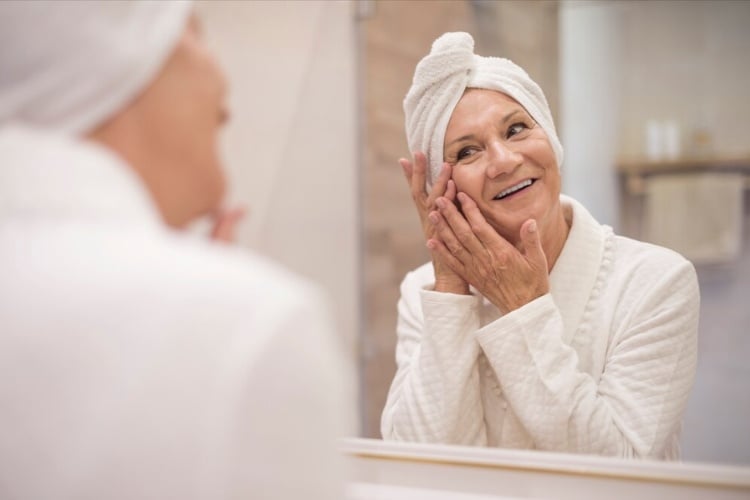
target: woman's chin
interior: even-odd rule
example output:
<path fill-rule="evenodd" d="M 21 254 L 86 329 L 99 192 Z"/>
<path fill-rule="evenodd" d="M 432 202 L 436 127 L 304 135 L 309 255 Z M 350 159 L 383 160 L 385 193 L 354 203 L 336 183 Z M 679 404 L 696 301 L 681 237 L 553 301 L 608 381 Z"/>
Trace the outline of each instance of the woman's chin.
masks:
<path fill-rule="evenodd" d="M 516 245 L 520 239 L 520 230 L 522 225 L 526 219 L 521 220 L 503 221 L 501 222 L 488 219 L 488 221 L 493 228 L 499 235 L 512 244 Z"/>

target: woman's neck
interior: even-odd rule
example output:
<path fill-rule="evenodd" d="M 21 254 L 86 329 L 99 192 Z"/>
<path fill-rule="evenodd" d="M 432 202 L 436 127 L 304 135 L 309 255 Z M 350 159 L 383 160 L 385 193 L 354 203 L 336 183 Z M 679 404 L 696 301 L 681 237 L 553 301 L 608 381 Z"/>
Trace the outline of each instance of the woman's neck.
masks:
<path fill-rule="evenodd" d="M 572 207 L 561 202 L 557 211 L 553 218 L 552 224 L 550 224 L 546 235 L 542 233 L 542 244 L 548 263 L 548 272 L 551 272 L 564 246 L 571 228 L 573 219 L 573 214 Z"/>

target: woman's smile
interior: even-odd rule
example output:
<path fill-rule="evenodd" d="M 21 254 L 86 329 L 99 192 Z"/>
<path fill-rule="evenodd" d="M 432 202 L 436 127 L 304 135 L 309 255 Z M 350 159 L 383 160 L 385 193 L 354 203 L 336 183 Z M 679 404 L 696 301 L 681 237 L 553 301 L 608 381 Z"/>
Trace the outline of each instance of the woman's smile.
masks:
<path fill-rule="evenodd" d="M 534 184 L 535 179 L 525 179 L 506 188 L 501 191 L 493 197 L 493 201 L 498 201 L 506 199 L 512 197 L 523 192 L 528 188 Z"/>

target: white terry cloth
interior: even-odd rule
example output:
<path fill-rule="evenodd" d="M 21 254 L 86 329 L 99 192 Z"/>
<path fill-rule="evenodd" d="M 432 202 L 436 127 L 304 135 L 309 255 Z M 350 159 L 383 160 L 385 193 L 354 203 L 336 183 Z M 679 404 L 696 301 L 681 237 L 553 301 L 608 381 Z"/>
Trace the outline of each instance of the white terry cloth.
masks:
<path fill-rule="evenodd" d="M 647 179 L 645 211 L 645 240 L 673 249 L 695 263 L 719 263 L 732 261 L 738 257 L 741 251 L 743 218 L 744 178 L 743 173 L 703 173 L 656 175 Z"/>
<path fill-rule="evenodd" d="M 9 121 L 76 134 L 88 132 L 128 103 L 154 78 L 184 29 L 191 7 L 191 2 L 179 1 L 117 0 L 107 1 L 73 1 L 54 0 L 50 1 L 0 1 L 0 122 L 0 126 Z"/>
<path fill-rule="evenodd" d="M 402 284 L 397 331 L 396 372 L 382 416 L 382 432 L 384 439 L 597 454 L 625 457 L 678 458 L 681 421 L 694 378 L 697 360 L 699 293 L 696 274 L 692 264 L 671 250 L 616 235 L 596 221 L 583 206 L 568 197 L 561 197 L 561 204 L 573 207 L 573 222 L 567 241 L 550 275 L 551 292 L 503 316 L 488 300 L 478 295 L 463 295 L 435 292 L 432 264 L 427 264 L 406 275 Z"/>
<path fill-rule="evenodd" d="M 427 179 L 429 183 L 438 175 L 443 162 L 444 136 L 453 110 L 467 88 L 495 90 L 508 95 L 520 103 L 545 132 L 554 152 L 558 167 L 563 163 L 563 148 L 557 136 L 555 127 L 547 101 L 542 90 L 528 75 L 524 70 L 508 59 L 493 57 L 484 57 L 474 54 L 474 40 L 467 32 L 444 33 L 433 43 L 431 52 L 420 61 L 415 70 L 412 85 L 403 102 L 408 146 L 412 152 L 423 151 L 428 157 L 430 174 Z"/>
<path fill-rule="evenodd" d="M 68 136 L 13 127 L 0 130 L 0 408 L 0 497 L 18 499 L 301 499 L 342 498 L 344 477 L 335 440 L 353 430 L 353 402 L 344 386 L 353 379 L 333 330 L 328 305 L 317 289 L 264 258 L 235 247 L 200 240 L 165 227 L 145 188 L 129 167 L 105 148 Z"/>

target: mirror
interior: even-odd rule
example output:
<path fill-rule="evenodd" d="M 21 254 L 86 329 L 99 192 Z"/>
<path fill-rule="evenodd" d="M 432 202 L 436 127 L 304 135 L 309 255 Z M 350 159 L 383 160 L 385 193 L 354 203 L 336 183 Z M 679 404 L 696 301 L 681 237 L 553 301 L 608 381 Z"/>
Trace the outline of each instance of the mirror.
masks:
<path fill-rule="evenodd" d="M 746 58 L 750 50 L 750 4 L 743 2 L 605 2 L 494 2 L 477 0 L 449 2 L 432 1 L 372 2 L 360 22 L 362 90 L 365 126 L 362 179 L 364 240 L 363 257 L 362 428 L 364 437 L 380 438 L 380 416 L 395 369 L 395 326 L 399 284 L 406 273 L 429 260 L 415 210 L 396 159 L 409 153 L 404 134 L 402 100 L 410 84 L 415 65 L 440 33 L 466 30 L 474 35 L 477 54 L 508 57 L 523 67 L 545 91 L 567 155 L 563 168 L 563 191 L 581 201 L 600 222 L 613 226 L 616 233 L 640 239 L 654 238 L 646 218 L 649 200 L 645 184 L 655 168 L 724 168 L 744 174 L 745 187 L 750 179 L 750 150 L 746 138 L 750 132 L 750 101 L 746 96 L 750 75 Z M 735 216 L 734 246 L 726 253 L 695 260 L 701 291 L 698 370 L 683 422 L 682 460 L 750 465 L 750 370 L 745 362 L 750 355 L 748 294 L 750 287 L 750 202 L 746 188 Z"/>
<path fill-rule="evenodd" d="M 637 160 L 647 153 L 648 122 L 677 122 L 686 153 L 691 147 L 731 161 L 747 158 L 750 104 L 744 93 L 750 82 L 745 56 L 750 50 L 748 2 L 603 2 L 378 1 L 320 2 L 196 2 L 207 33 L 230 77 L 232 117 L 223 142 L 232 187 L 231 198 L 249 206 L 250 214 L 240 232 L 240 243 L 267 254 L 319 284 L 333 300 L 337 324 L 360 367 L 360 435 L 379 439 L 380 414 L 395 370 L 394 351 L 398 286 L 405 273 L 428 260 L 419 224 L 396 160 L 407 152 L 401 104 L 416 65 L 436 37 L 447 31 L 468 31 L 474 35 L 477 54 L 507 56 L 522 66 L 544 89 L 566 151 L 562 190 L 581 200 L 600 221 L 614 226 L 618 233 L 642 238 L 645 194 Z M 698 373 L 681 432 L 683 460 L 750 465 L 750 393 L 747 389 L 749 342 L 744 330 L 750 321 L 746 300 L 750 286 L 750 203 L 745 192 L 741 254 L 728 263 L 697 266 L 702 294 Z M 567 93 L 586 84 L 589 96 L 605 104 L 594 131 L 572 110 Z M 580 147 L 580 142 L 597 144 L 597 148 Z"/>

